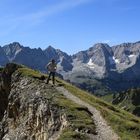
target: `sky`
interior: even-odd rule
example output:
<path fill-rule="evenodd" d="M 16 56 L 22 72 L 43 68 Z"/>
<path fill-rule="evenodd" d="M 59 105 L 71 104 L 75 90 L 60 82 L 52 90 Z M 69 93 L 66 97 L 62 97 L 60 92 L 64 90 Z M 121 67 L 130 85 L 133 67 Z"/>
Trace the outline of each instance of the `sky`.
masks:
<path fill-rule="evenodd" d="M 0 46 L 2 46 L 14 42 L 18 42 L 24 46 L 28 46 L 32 48 L 37 48 L 39 47 L 43 49 L 47 48 L 50 45 L 55 48 L 63 51 L 69 54 L 73 54 L 79 52 L 77 51 L 85 50 L 91 47 L 96 43 L 107 43 L 111 46 L 126 42 L 133 42 L 140 41 L 140 0 L 0 0 Z"/>

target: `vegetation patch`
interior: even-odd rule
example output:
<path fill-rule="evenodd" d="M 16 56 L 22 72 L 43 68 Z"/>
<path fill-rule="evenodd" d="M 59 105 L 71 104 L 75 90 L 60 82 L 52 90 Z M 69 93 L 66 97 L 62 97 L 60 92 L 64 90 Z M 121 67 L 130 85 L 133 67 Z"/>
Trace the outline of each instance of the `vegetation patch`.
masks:
<path fill-rule="evenodd" d="M 30 69 L 26 67 L 23 68 L 19 68 L 17 71 L 18 73 L 24 76 L 26 76 L 39 79 L 42 80 L 43 80 L 48 77 L 46 75 L 39 72 L 40 71 Z"/>
<path fill-rule="evenodd" d="M 140 138 L 140 119 L 137 117 L 106 102 L 72 85 L 59 79 L 56 79 L 57 83 L 62 86 L 63 86 L 69 91 L 73 94 L 78 97 L 82 100 L 97 108 L 101 113 L 104 118 L 105 118 L 109 125 L 111 125 L 115 132 L 120 136 L 122 140 L 139 140 Z M 77 139 L 82 140 L 88 140 L 88 136 L 83 134 L 88 133 L 86 134 L 95 133 L 95 125 L 91 117 L 91 115 L 86 108 L 75 103 L 67 99 L 62 95 L 60 94 L 56 94 L 55 99 L 55 101 L 66 114 L 69 125 L 68 126 L 63 132 L 59 140 L 74 140 L 72 139 L 79 140 Z M 24 68 L 20 68 L 17 70 L 21 75 L 41 79 L 42 75 L 46 78 L 47 76 L 42 74 L 38 71 L 36 71 L 23 67 Z"/>
<path fill-rule="evenodd" d="M 3 68 L 4 67 L 0 67 L 0 72 L 2 72 Z"/>
<path fill-rule="evenodd" d="M 139 140 L 140 138 L 140 119 L 137 117 L 125 111 L 120 109 L 117 107 L 113 106 L 113 105 L 106 102 L 84 91 L 70 84 L 63 81 L 61 81 L 64 85 L 65 88 L 70 91 L 70 92 L 84 101 L 97 108 L 101 113 L 104 118 L 105 118 L 109 125 L 111 125 L 115 132 L 120 136 L 122 140 Z"/>
<path fill-rule="evenodd" d="M 88 140 L 89 138 L 83 134 L 82 133 L 78 133 L 74 131 L 71 129 L 65 129 L 63 132 L 63 133 L 58 140 Z"/>
<path fill-rule="evenodd" d="M 67 139 L 69 138 L 69 140 L 73 139 L 78 140 L 87 140 L 89 139 L 87 135 L 84 134 L 96 134 L 94 121 L 93 121 L 92 117 L 87 108 L 79 105 L 75 103 L 70 100 L 66 99 L 63 95 L 59 94 L 58 94 L 55 99 L 56 100 L 55 102 L 63 109 L 66 114 L 67 120 L 69 124 L 68 126 L 63 132 L 60 138 L 60 140 Z"/>

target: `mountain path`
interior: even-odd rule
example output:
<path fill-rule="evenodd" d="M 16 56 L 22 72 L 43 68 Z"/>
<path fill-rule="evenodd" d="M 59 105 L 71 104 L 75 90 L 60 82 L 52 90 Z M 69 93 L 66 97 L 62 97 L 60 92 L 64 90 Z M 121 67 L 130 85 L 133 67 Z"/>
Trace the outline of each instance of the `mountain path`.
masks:
<path fill-rule="evenodd" d="M 94 107 L 87 103 L 83 101 L 79 98 L 75 96 L 63 87 L 56 87 L 56 89 L 60 92 L 67 98 L 80 105 L 87 107 L 90 112 L 91 112 L 93 116 L 92 117 L 96 126 L 97 135 L 94 135 L 90 136 L 91 140 L 120 140 L 119 136 L 117 135 L 107 123 L 101 115 L 99 111 Z"/>

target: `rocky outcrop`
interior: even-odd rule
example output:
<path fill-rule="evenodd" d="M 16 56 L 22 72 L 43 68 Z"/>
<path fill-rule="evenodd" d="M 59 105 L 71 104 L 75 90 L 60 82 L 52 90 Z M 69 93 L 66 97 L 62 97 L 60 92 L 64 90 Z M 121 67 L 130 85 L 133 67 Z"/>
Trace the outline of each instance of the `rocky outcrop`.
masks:
<path fill-rule="evenodd" d="M 6 110 L 8 103 L 8 97 L 10 93 L 11 87 L 11 76 L 12 74 L 19 66 L 15 64 L 8 64 L 7 63 L 6 68 L 4 68 L 0 74 L 0 106 L 1 104 L 0 113 L 0 121 L 3 117 L 5 109 Z"/>
<path fill-rule="evenodd" d="M 13 64 L 7 64 L 5 68 L 2 71 L 0 85 L 1 83 L 0 96 L 0 111 L 1 115 L 0 126 L 0 140 L 47 140 L 68 139 L 76 139 L 76 138 L 85 140 L 86 139 L 90 139 L 90 135 L 96 135 L 96 127 L 91 113 L 89 113 L 88 109 L 73 102 L 68 99 L 67 100 L 58 89 L 50 84 L 45 83 L 46 79 L 46 75 L 42 74 L 39 72 L 30 69 L 26 67 Z M 59 86 L 64 85 L 58 80 Z"/>
<path fill-rule="evenodd" d="M 1 83 L 0 94 L 0 104 L 1 108 L 0 113 L 1 113 L 0 134 L 0 139 L 3 140 L 16 140 L 14 139 L 21 140 L 46 140 L 46 139 L 50 140 L 54 140 L 58 138 L 62 130 L 67 126 L 67 122 L 66 117 L 62 110 L 58 105 L 53 102 L 53 97 L 55 93 L 55 92 L 53 88 L 49 87 L 53 89 L 46 89 L 46 87 L 45 83 L 40 83 L 40 80 L 34 79 L 29 77 L 23 76 L 17 71 L 15 73 L 15 71 L 18 67 L 20 67 L 15 64 L 7 64 L 6 68 L 5 68 L 1 74 L 1 78 L 0 85 Z M 50 91 L 50 90 L 54 91 L 53 95 Z"/>

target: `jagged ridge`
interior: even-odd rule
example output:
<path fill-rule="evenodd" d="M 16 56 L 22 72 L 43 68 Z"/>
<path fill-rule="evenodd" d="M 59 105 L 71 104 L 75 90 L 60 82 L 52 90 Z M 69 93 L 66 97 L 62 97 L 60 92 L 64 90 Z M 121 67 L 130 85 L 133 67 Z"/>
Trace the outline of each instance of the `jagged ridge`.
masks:
<path fill-rule="evenodd" d="M 36 49 L 30 49 L 29 47 L 25 47 L 16 42 L 10 44 L 0 48 L 0 65 L 4 65 L 8 62 L 15 62 L 23 64 L 34 69 L 37 69 L 41 71 L 45 71 L 45 66 L 51 58 L 56 58 L 58 65 L 57 72 L 62 75 L 64 79 L 69 81 L 82 88 L 92 92 L 99 95 L 106 94 L 110 92 L 126 90 L 129 88 L 135 88 L 140 87 L 140 78 L 139 80 L 140 74 L 140 42 L 132 43 L 123 43 L 123 44 L 111 47 L 109 45 L 101 43 L 96 44 L 92 47 L 87 50 L 79 52 L 71 56 L 61 51 L 62 50 L 55 49 L 51 46 L 44 50 L 40 48 Z"/>

